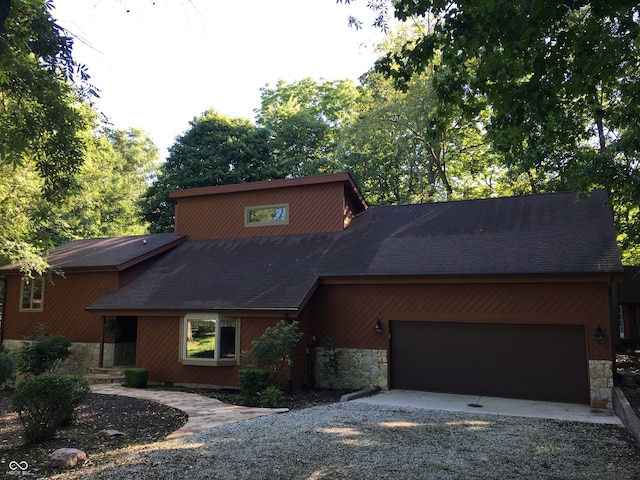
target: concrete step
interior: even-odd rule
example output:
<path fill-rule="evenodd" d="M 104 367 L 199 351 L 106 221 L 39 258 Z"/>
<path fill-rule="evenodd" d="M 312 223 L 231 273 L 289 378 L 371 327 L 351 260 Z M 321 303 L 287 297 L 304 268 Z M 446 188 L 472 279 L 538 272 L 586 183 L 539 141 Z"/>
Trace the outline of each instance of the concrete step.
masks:
<path fill-rule="evenodd" d="M 127 366 L 119 366 L 115 367 L 107 367 L 101 368 L 95 367 L 89 368 L 89 372 L 83 376 L 91 384 L 105 384 L 114 383 L 123 384 L 125 380 L 125 369 L 131 368 Z"/>
<path fill-rule="evenodd" d="M 125 380 L 124 374 L 120 375 L 101 373 L 88 373 L 83 376 L 87 380 L 89 384 L 113 384 L 111 383 L 123 384 Z"/>
<path fill-rule="evenodd" d="M 89 374 L 107 374 L 124 375 L 124 372 L 127 367 L 107 367 L 101 368 L 95 367 L 91 367 L 88 371 Z"/>

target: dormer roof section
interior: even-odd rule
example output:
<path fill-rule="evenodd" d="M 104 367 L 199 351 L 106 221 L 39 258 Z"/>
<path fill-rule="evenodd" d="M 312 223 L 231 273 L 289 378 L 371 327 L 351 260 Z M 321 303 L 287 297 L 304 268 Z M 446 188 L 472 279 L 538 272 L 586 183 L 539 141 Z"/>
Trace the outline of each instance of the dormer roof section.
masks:
<path fill-rule="evenodd" d="M 369 208 L 348 172 L 335 174 L 227 185 L 172 191 L 170 197 L 177 202 L 175 230 L 177 234 L 188 236 L 190 240 L 200 240 L 292 235 L 338 232 L 343 231 L 355 216 Z"/>

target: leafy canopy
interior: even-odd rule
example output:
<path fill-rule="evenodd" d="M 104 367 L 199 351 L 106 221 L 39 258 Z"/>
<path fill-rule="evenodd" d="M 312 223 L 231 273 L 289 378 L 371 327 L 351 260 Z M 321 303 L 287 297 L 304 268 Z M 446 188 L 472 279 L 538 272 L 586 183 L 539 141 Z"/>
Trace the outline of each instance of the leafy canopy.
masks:
<path fill-rule="evenodd" d="M 640 262 L 640 178 L 638 155 L 640 144 L 640 44 L 640 8 L 636 2 L 627 0 L 559 2 L 489 0 L 485 1 L 399 0 L 393 3 L 395 17 L 402 21 L 425 17 L 431 27 L 420 37 L 407 41 L 399 51 L 390 52 L 377 62 L 377 69 L 394 79 L 402 88 L 406 88 L 410 80 L 431 66 L 434 59 L 440 58 L 433 84 L 441 102 L 458 107 L 467 118 L 476 115 L 479 107 L 487 109 L 486 137 L 494 149 L 504 155 L 505 164 L 514 175 L 527 175 L 531 191 L 575 190 L 585 191 L 604 186 L 610 193 L 626 262 Z M 371 7 L 381 12 L 380 6 L 372 2 Z"/>
<path fill-rule="evenodd" d="M 0 171 L 3 181 L 0 187 L 0 261 L 20 263 L 26 272 L 43 272 L 48 267 L 39 255 L 46 243 L 33 228 L 33 219 L 47 210 L 44 204 L 61 202 L 75 186 L 75 176 L 84 162 L 84 147 L 82 133 L 87 126 L 81 107 L 81 99 L 87 99 L 97 93 L 88 83 L 88 76 L 85 68 L 76 64 L 72 57 L 72 39 L 51 17 L 52 2 L 43 0 L 1 0 L 0 5 Z M 34 202 L 27 202 L 24 198 L 32 198 Z"/>
<path fill-rule="evenodd" d="M 268 151 L 266 132 L 255 127 L 249 120 L 238 118 L 230 118 L 220 114 L 212 109 L 190 121 L 191 127 L 185 134 L 178 138 L 169 151 L 169 156 L 160 168 L 157 178 L 148 189 L 141 202 L 143 215 L 153 233 L 173 231 L 175 206 L 169 197 L 169 192 L 173 190 L 257 181 L 278 178 L 281 173 L 272 162 Z"/>

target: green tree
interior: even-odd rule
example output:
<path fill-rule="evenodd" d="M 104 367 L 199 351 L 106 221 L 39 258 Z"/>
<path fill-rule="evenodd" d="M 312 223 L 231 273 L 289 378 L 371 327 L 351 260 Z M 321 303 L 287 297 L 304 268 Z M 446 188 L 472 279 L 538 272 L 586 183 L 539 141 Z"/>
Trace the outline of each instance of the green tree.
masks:
<path fill-rule="evenodd" d="M 341 158 L 336 157 L 339 130 L 353 114 L 357 97 L 356 86 L 352 80 L 322 81 L 306 78 L 300 81 L 290 83 L 280 79 L 274 88 L 266 86 L 261 89 L 261 107 L 257 114 L 257 124 L 268 132 L 268 149 L 281 170 L 290 176 L 307 176 L 344 170 L 344 165 Z"/>
<path fill-rule="evenodd" d="M 477 106 L 472 114 L 464 115 L 460 106 L 441 101 L 433 84 L 434 76 L 441 75 L 437 57 L 430 67 L 408 80 L 404 89 L 399 89 L 392 80 L 376 71 L 369 72 L 361 77 L 360 95 L 357 104 L 357 116 L 344 131 L 342 151 L 350 170 L 371 204 L 394 204 L 489 196 L 511 192 L 514 185 L 507 177 L 507 169 L 499 167 L 501 157 L 495 154 L 485 140 L 484 129 L 487 113 Z M 418 38 L 429 26 L 424 23 L 416 23 L 411 26 L 400 26 L 378 47 L 382 55 L 392 52 L 399 52 L 411 38 Z"/>
<path fill-rule="evenodd" d="M 33 162 L 35 169 L 43 179 L 43 193 L 50 198 L 60 198 L 72 183 L 74 174 L 83 162 L 83 146 L 79 133 L 84 127 L 83 118 L 76 101 L 83 93 L 88 95 L 87 76 L 85 69 L 74 62 L 72 56 L 72 40 L 55 22 L 50 13 L 52 2 L 42 0 L 13 0 L 3 4 L 6 14 L 0 33 L 0 163 L 20 166 L 26 162 Z"/>
<path fill-rule="evenodd" d="M 54 206 L 45 212 L 46 216 L 40 220 L 41 229 L 47 230 L 53 244 L 57 245 L 64 242 L 81 238 L 89 238 L 143 234 L 147 229 L 144 223 L 139 203 L 148 186 L 147 182 L 155 170 L 158 156 L 158 149 L 144 132 L 138 129 L 118 130 L 102 128 L 86 132 L 85 142 L 87 146 L 85 162 L 76 176 L 77 187 L 72 194 L 59 205 Z"/>
<path fill-rule="evenodd" d="M 377 63 L 378 69 L 393 77 L 403 86 L 415 75 L 427 68 L 436 57 L 442 58 L 439 73 L 435 78 L 435 88 L 441 101 L 460 107 L 464 113 L 480 99 L 486 101 L 490 115 L 487 127 L 488 138 L 494 148 L 504 154 L 507 167 L 516 175 L 522 174 L 528 176 L 530 192 L 572 189 L 583 191 L 604 186 L 610 193 L 619 231 L 624 261 L 640 263 L 640 211 L 640 176 L 638 159 L 640 123 L 639 51 L 640 9 L 636 2 L 625 0 L 606 2 L 601 0 L 566 3 L 518 1 L 424 1 L 400 0 L 394 4 L 395 16 L 403 21 L 418 16 L 427 17 L 433 27 L 420 38 L 408 42 L 400 51 L 390 53 Z"/>
<path fill-rule="evenodd" d="M 72 57 L 72 40 L 55 22 L 50 13 L 53 3 L 43 0 L 3 0 L 0 4 L 0 169 L 3 180 L 0 186 L 0 260 L 21 263 L 25 272 L 43 272 L 48 266 L 39 257 L 44 243 L 31 228 L 34 212 L 42 209 L 45 202 L 56 202 L 66 197 L 74 183 L 74 176 L 83 163 L 84 149 L 81 132 L 86 128 L 79 99 L 96 94 L 88 82 L 87 70 L 75 64 Z"/>
<path fill-rule="evenodd" d="M 0 163 L 0 210 L 0 263 L 4 264 L 13 262 L 20 263 L 26 272 L 44 272 L 48 267 L 41 257 L 41 252 L 47 249 L 50 245 L 38 237 L 36 222 L 43 205 L 47 203 L 41 194 L 43 181 L 29 161 L 15 166 Z"/>
<path fill-rule="evenodd" d="M 146 231 L 138 205 L 140 197 L 147 187 L 147 180 L 156 167 L 157 149 L 143 132 L 133 129 L 121 131 L 102 127 L 97 123 L 98 115 L 86 104 L 82 111 L 88 126 L 80 135 L 85 148 L 85 161 L 73 177 L 74 186 L 68 190 L 64 198 L 54 200 L 42 195 L 43 178 L 37 172 L 34 161 L 25 160 L 22 164 L 13 166 L 0 164 L 0 174 L 3 180 L 0 184 L 0 264 L 18 261 L 26 272 L 44 272 L 48 267 L 40 255 L 63 242 L 80 238 L 140 234 Z"/>
<path fill-rule="evenodd" d="M 272 161 L 268 151 L 266 131 L 255 127 L 250 120 L 239 118 L 230 118 L 210 110 L 190 122 L 191 127 L 185 134 L 178 138 L 169 151 L 169 156 L 165 163 L 161 165 L 157 178 L 148 189 L 141 202 L 144 219 L 149 223 L 151 232 L 165 232 L 173 230 L 175 206 L 168 196 L 171 190 L 239 183 L 280 178 L 283 174 Z"/>
<path fill-rule="evenodd" d="M 293 350 L 304 335 L 298 330 L 298 321 L 288 322 L 284 320 L 279 320 L 275 326 L 266 328 L 265 332 L 257 339 L 252 342 L 248 362 L 271 373 L 273 386 L 278 386 L 282 385 L 293 364 Z M 288 387 L 289 391 L 291 387 L 289 383 Z"/>

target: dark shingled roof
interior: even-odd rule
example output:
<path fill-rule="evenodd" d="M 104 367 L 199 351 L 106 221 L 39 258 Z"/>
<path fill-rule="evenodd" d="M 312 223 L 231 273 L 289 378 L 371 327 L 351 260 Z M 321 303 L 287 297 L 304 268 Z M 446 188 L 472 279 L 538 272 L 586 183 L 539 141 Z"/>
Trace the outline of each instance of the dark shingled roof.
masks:
<path fill-rule="evenodd" d="M 120 270 L 145 259 L 162 252 L 186 240 L 186 237 L 173 234 L 155 234 L 151 235 L 103 238 L 80 240 L 70 242 L 57 247 L 46 259 L 51 266 L 62 270 L 83 269 L 115 269 Z M 1 267 L 0 271 L 18 271 L 20 267 L 14 264 Z"/>
<path fill-rule="evenodd" d="M 344 232 L 280 237 L 267 237 L 202 241 L 189 241 L 171 251 L 137 278 L 116 292 L 108 293 L 91 306 L 90 310 L 195 310 L 238 309 L 297 310 L 321 277 L 364 277 L 387 276 L 412 277 L 586 274 L 614 274 L 622 271 L 611 211 L 605 204 L 607 198 L 603 191 L 596 191 L 588 199 L 578 200 L 575 193 L 564 193 L 390 207 L 372 207 L 357 216 Z"/>
<path fill-rule="evenodd" d="M 609 273 L 622 271 L 611 210 L 605 204 L 607 197 L 605 191 L 595 191 L 588 199 L 578 200 L 575 193 L 562 193 L 436 203 L 405 206 L 371 208 L 359 216 L 332 251 L 333 262 L 323 268 L 322 275 L 484 275 Z"/>
<path fill-rule="evenodd" d="M 189 241 L 168 253 L 147 270 L 120 290 L 106 294 L 95 302 L 89 309 L 96 310 L 150 309 L 155 310 L 232 310 L 243 309 L 296 310 L 319 277 L 318 264 L 339 233 L 309 235 Z"/>

